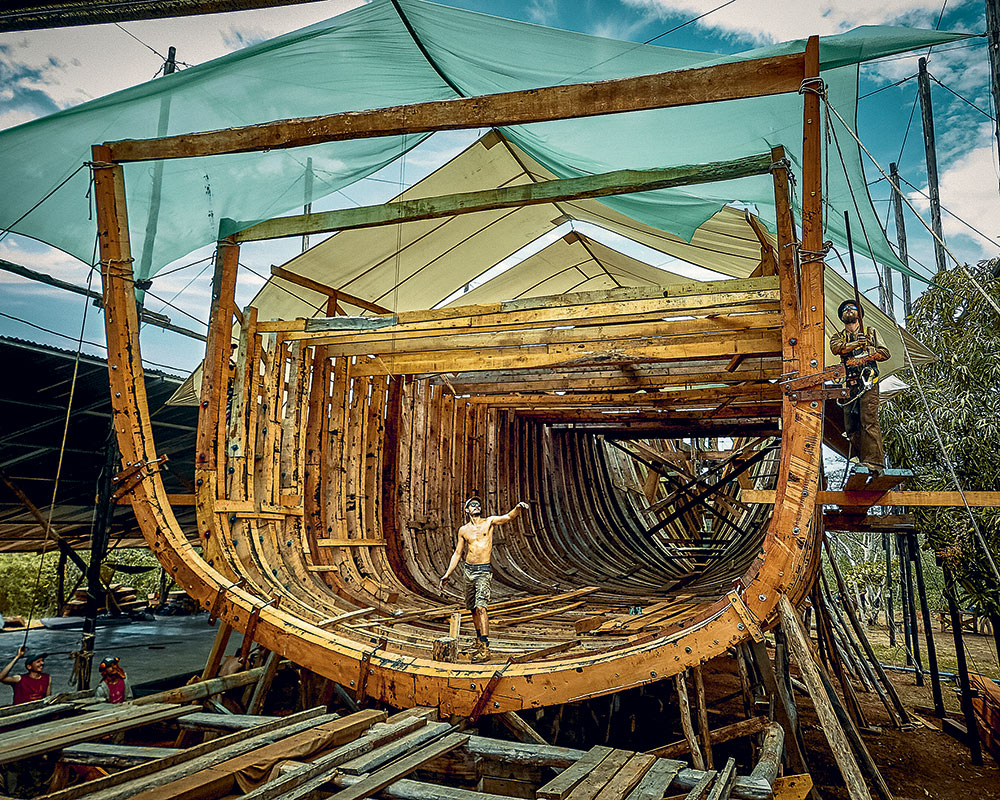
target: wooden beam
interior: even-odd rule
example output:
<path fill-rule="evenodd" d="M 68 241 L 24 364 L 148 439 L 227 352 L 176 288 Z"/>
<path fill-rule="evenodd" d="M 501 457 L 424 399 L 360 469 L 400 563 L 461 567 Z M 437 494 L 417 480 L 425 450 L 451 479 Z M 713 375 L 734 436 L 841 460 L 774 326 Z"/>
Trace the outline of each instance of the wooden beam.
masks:
<path fill-rule="evenodd" d="M 614 80 L 507 92 L 490 95 L 278 121 L 244 127 L 146 140 L 124 140 L 107 143 L 110 160 L 117 163 L 301 147 L 325 142 L 447 130 L 514 125 L 697 104 L 798 91 L 805 72 L 804 53 L 794 54 Z"/>
<path fill-rule="evenodd" d="M 466 192 L 309 214 L 273 218 L 256 224 L 232 221 L 223 222 L 224 232 L 231 233 L 240 242 L 265 240 L 433 219 L 461 214 L 547 203 L 601 197 L 708 183 L 765 174 L 771 165 L 771 155 L 767 153 L 734 160 L 647 170 L 627 169 L 573 178 L 556 179 L 472 192 Z"/>
<path fill-rule="evenodd" d="M 271 275 L 327 296 L 335 303 L 343 301 L 349 304 L 377 314 L 391 314 L 391 310 L 372 302 L 342 291 L 305 276 L 293 272 L 280 266 L 271 265 Z M 240 241 L 250 241 L 245 236 L 247 230 L 235 237 Z M 296 217 L 280 219 L 298 219 Z"/>
<path fill-rule="evenodd" d="M 959 507 L 963 506 L 962 494 L 956 491 L 902 491 L 874 492 L 859 491 L 855 492 L 820 491 L 817 495 L 817 504 L 859 507 L 884 506 Z M 965 493 L 965 499 L 970 507 L 1000 507 L 1000 491 L 971 491 Z M 774 490 L 744 490 L 740 496 L 741 501 L 746 503 L 773 504 L 775 496 Z"/>
<path fill-rule="evenodd" d="M 756 716 L 710 731 L 710 737 L 711 745 L 720 744 L 762 732 L 768 726 L 769 722 L 767 716 Z M 682 756 L 689 752 L 688 741 L 681 739 L 661 747 L 645 751 L 662 758 L 673 758 Z"/>

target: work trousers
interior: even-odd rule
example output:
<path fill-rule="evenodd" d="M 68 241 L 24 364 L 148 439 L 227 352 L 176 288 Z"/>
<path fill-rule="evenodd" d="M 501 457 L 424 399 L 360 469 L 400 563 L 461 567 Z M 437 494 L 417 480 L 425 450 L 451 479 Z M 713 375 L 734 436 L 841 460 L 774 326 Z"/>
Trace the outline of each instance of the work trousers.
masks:
<path fill-rule="evenodd" d="M 884 467 L 884 454 L 882 436 L 878 418 L 879 398 L 879 388 L 874 386 L 844 408 L 845 431 L 851 442 L 852 455 L 856 456 L 865 463 Z"/>

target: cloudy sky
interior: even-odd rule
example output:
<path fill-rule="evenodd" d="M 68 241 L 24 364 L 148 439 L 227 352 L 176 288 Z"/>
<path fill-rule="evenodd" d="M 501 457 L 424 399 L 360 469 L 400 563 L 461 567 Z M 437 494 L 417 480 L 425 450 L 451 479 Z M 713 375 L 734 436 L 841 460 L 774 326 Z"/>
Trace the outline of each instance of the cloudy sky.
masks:
<path fill-rule="evenodd" d="M 260 41 L 336 15 L 358 4 L 357 0 L 325 0 L 289 7 L 196 17 L 18 33 L 0 33 L 0 130 L 154 78 L 160 72 L 168 46 L 176 46 L 180 67 L 198 64 Z M 985 29 L 983 0 L 809 0 L 496 0 L 445 0 L 450 5 L 581 32 L 672 47 L 728 53 L 783 40 L 845 31 L 860 25 L 894 24 L 980 33 Z M 1000 254 L 1000 183 L 985 39 L 977 38 L 931 51 L 928 68 L 938 82 L 933 89 L 937 137 L 945 236 L 956 255 L 969 262 Z M 926 180 L 919 110 L 915 112 L 917 55 L 873 62 L 862 69 L 859 127 L 863 139 L 882 164 L 898 160 L 912 202 L 926 213 Z M 74 350 L 83 324 L 84 299 L 0 272 L 0 333 Z M 176 324 L 204 332 L 211 268 L 202 251 L 162 272 L 149 308 L 167 313 Z M 87 284 L 89 269 L 71 257 L 27 239 L 0 233 L 0 257 L 81 285 Z M 143 334 L 144 355 L 153 362 L 178 372 L 189 370 L 202 356 L 197 342 L 149 328 Z M 437 135 L 409 159 L 403 181 L 415 180 L 470 141 L 474 133 Z M 933 272 L 933 245 L 909 211 L 907 223 L 914 269 L 928 275 Z M 896 240 L 885 182 L 872 172 L 871 193 L 880 216 L 888 220 L 889 240 Z M 101 354 L 102 329 L 99 310 L 86 310 L 85 350 Z M 295 254 L 294 241 L 258 252 L 258 272 Z M 382 201 L 399 189 L 383 180 L 355 195 L 357 202 Z M 250 273 L 241 279 L 241 301 L 247 301 L 262 281 Z M 865 268 L 861 287 L 872 287 L 875 277 Z M 14 220 L 0 220 L 1 229 Z"/>

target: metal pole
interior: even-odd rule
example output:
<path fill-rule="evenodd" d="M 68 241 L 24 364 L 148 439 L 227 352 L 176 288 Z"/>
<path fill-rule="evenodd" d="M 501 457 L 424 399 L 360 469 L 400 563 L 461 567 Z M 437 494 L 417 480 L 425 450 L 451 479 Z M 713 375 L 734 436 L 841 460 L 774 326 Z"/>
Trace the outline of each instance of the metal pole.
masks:
<path fill-rule="evenodd" d="M 895 213 L 895 222 L 900 260 L 905 266 L 909 266 L 908 253 L 902 198 L 900 193 L 898 172 L 896 163 L 890 163 L 890 178 L 893 188 L 892 197 Z M 909 275 L 901 274 L 903 292 L 904 322 L 912 312 L 911 280 Z"/>
<path fill-rule="evenodd" d="M 886 570 L 885 585 L 886 607 L 886 622 L 888 629 L 890 646 L 896 646 L 895 629 L 894 625 L 895 621 L 894 615 L 892 591 L 892 568 L 891 564 L 892 556 L 891 534 L 887 532 L 883 532 L 883 541 L 885 553 L 885 562 Z"/>
<path fill-rule="evenodd" d="M 906 585 L 907 606 L 910 629 L 910 641 L 913 651 L 913 659 L 916 670 L 916 685 L 924 686 L 924 672 L 922 668 L 916 611 L 914 584 L 911 566 L 913 555 L 909 541 L 909 537 L 903 533 L 898 540 L 901 546 L 900 552 L 903 559 Z"/>
<path fill-rule="evenodd" d="M 913 666 L 912 650 L 908 612 L 906 570 L 906 556 L 903 542 L 897 533 L 896 542 L 897 559 L 899 563 L 900 583 L 900 603 L 903 627 L 907 666 Z"/>
<path fill-rule="evenodd" d="M 938 238 L 934 240 L 935 260 L 938 271 L 946 270 L 946 254 L 942 244 L 943 240 L 940 205 L 935 139 L 929 77 L 926 58 L 921 57 L 918 63 L 918 84 L 924 136 L 932 230 Z"/>
<path fill-rule="evenodd" d="M 911 558 L 914 562 L 914 569 L 925 633 L 928 665 L 931 677 L 932 691 L 935 713 L 943 719 L 945 712 L 936 652 L 936 647 L 933 637 L 933 627 L 925 589 L 923 570 L 923 562 L 920 552 L 915 531 L 910 531 L 907 535 L 908 544 Z"/>
<path fill-rule="evenodd" d="M 957 600 L 957 594 L 954 576 L 947 564 L 943 564 L 945 584 L 945 592 L 952 624 L 961 693 L 961 705 L 968 734 L 967 740 L 971 753 L 971 761 L 973 765 L 982 765 L 983 761 L 978 728 L 971 700 L 972 691 L 968 673 L 960 611 Z"/>
<path fill-rule="evenodd" d="M 307 159 L 305 176 L 304 181 L 304 201 L 303 214 L 310 214 L 312 210 L 314 169 L 313 168 L 313 159 L 309 156 Z M 302 253 L 309 249 L 309 235 L 305 233 L 302 237 Z"/>
<path fill-rule="evenodd" d="M 991 84 L 995 119 L 1000 115 L 1000 0 L 986 0 L 986 12 L 987 34 L 989 61 L 991 69 Z M 995 134 L 1000 148 L 1000 128 L 994 123 Z"/>

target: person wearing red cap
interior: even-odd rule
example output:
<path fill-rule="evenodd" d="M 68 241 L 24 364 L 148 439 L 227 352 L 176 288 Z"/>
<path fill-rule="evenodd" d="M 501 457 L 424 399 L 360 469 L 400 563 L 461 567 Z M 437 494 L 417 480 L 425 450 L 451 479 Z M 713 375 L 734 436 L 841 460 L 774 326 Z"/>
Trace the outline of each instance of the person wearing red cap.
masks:
<path fill-rule="evenodd" d="M 28 655 L 25 647 L 21 645 L 17 654 L 0 672 L 0 682 L 13 686 L 13 704 L 20 704 L 42 699 L 49 695 L 51 686 L 50 675 L 44 672 L 45 653 L 41 653 Z M 25 658 L 26 673 L 19 675 L 10 675 L 11 670 L 20 658 Z"/>
<path fill-rule="evenodd" d="M 96 699 L 115 704 L 132 699 L 132 691 L 118 657 L 113 657 L 100 661 L 99 670 L 101 677 L 101 681 L 95 692 Z"/>
<path fill-rule="evenodd" d="M 880 474 L 884 468 L 884 456 L 882 436 L 878 418 L 879 396 L 877 363 L 889 360 L 890 351 L 879 343 L 876 330 L 869 326 L 862 331 L 857 303 L 853 300 L 846 300 L 839 306 L 838 315 L 846 327 L 831 338 L 830 344 L 831 352 L 840 357 L 846 369 L 849 398 L 843 405 L 845 434 L 850 440 L 854 457 L 876 474 Z"/>
<path fill-rule="evenodd" d="M 447 570 L 440 580 L 442 587 L 462 560 L 465 576 L 465 596 L 467 608 L 471 611 L 477 636 L 475 653 L 472 658 L 473 663 L 481 663 L 489 660 L 491 656 L 489 645 L 489 624 L 487 609 L 491 596 L 492 574 L 491 562 L 494 526 L 505 524 L 518 516 L 523 509 L 529 508 L 528 502 L 521 501 L 506 515 L 482 517 L 482 501 L 472 496 L 462 506 L 468 521 L 458 530 L 458 541 Z M 465 549 L 465 559 L 461 560 Z"/>

